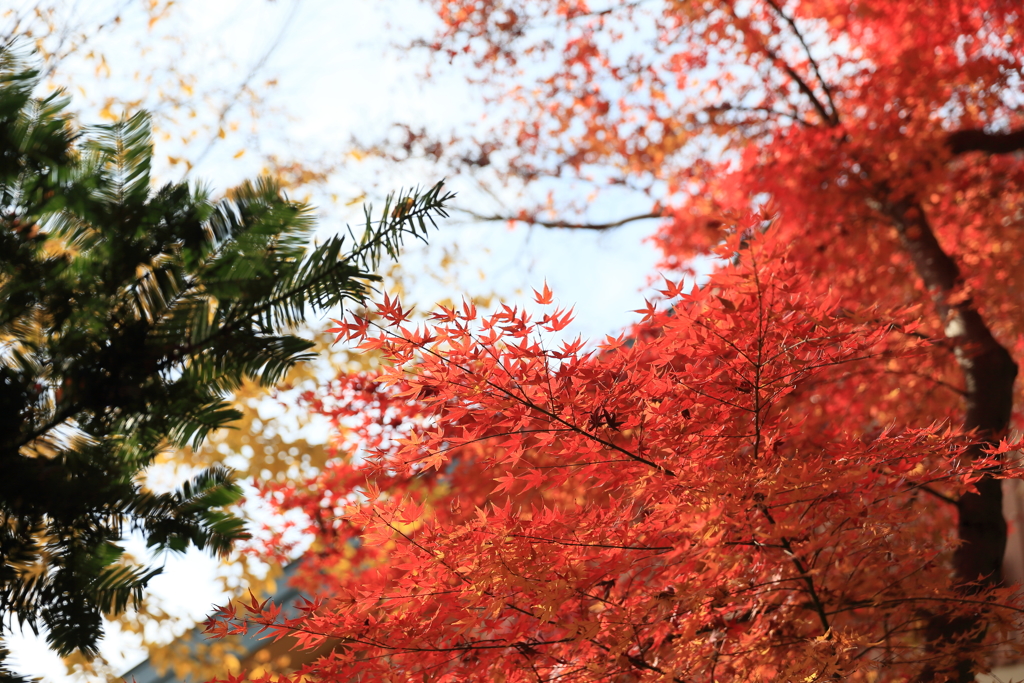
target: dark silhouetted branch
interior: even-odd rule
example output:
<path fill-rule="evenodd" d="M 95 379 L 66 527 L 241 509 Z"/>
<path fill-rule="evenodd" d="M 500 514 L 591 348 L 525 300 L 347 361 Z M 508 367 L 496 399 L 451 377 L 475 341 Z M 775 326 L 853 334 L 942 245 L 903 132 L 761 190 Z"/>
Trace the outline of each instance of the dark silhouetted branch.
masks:
<path fill-rule="evenodd" d="M 542 227 L 556 229 L 588 230 L 599 231 L 614 229 L 636 221 L 665 217 L 665 212 L 650 212 L 626 217 L 619 220 L 602 223 L 595 223 L 564 221 L 547 221 L 528 215 L 491 215 L 481 214 L 468 209 L 458 208 L 454 209 L 479 221 L 494 222 L 521 222 Z"/>
<path fill-rule="evenodd" d="M 947 145 L 954 154 L 962 154 L 975 151 L 991 154 L 1007 154 L 1024 150 L 1024 128 L 1002 133 L 990 133 L 980 129 L 967 129 L 951 133 L 947 139 Z"/>

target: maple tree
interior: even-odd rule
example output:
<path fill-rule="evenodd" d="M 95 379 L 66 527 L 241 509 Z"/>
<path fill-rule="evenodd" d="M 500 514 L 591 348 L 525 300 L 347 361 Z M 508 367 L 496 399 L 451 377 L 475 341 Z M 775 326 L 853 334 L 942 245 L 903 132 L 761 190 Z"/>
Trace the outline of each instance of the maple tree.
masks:
<path fill-rule="evenodd" d="M 1013 590 L 976 582 L 969 597 L 950 581 L 952 501 L 997 469 L 1018 476 L 994 457 L 969 458 L 970 438 L 945 426 L 892 427 L 908 411 L 898 389 L 921 380 L 915 369 L 936 350 L 920 329 L 918 309 L 850 308 L 838 291 L 821 290 L 770 234 L 742 249 L 736 235 L 720 253 L 743 250 L 736 266 L 721 271 L 702 289 L 668 281 L 662 293 L 673 305 L 650 304 L 639 330 L 588 352 L 577 339 L 549 347 L 542 339 L 570 323 L 571 313 L 555 308 L 546 287 L 536 298 L 548 311 L 536 318 L 510 306 L 484 318 L 471 306 L 436 311 L 428 324 L 416 327 L 396 300 L 378 305 L 379 321 L 356 317 L 340 324 L 339 333 L 394 361 L 378 373 L 347 376 L 307 399 L 340 427 L 339 456 L 309 485 L 269 484 L 267 494 L 283 507 L 302 507 L 319 535 L 307 579 L 327 599 L 307 603 L 297 618 L 282 618 L 281 606 L 253 600 L 241 615 L 229 604 L 207 626 L 217 636 L 243 632 L 254 623 L 271 636 L 297 636 L 299 648 L 334 644 L 333 653 L 297 673 L 325 680 L 391 680 L 425 676 L 438 680 L 640 679 L 663 680 L 870 680 L 881 671 L 901 679 L 925 664 L 940 670 L 961 664 L 962 649 L 928 642 L 929 609 L 939 606 L 947 619 L 984 617 L 988 629 L 970 631 L 972 664 L 1006 642 L 1023 608 Z M 870 417 L 874 424 L 849 425 L 850 416 Z M 351 443 L 360 443 L 366 452 L 355 458 Z"/>
<path fill-rule="evenodd" d="M 455 680 L 588 678 L 707 680 L 972 680 L 1001 641 L 1013 656 L 1016 602 L 1001 573 L 1008 528 L 1002 514 L 1003 448 L 991 448 L 1022 422 L 1013 382 L 1024 341 L 1021 325 L 1022 75 L 1024 12 L 1005 2 L 615 2 L 597 8 L 578 0 L 434 0 L 443 28 L 429 47 L 441 58 L 464 61 L 509 115 L 491 128 L 443 144 L 411 127 L 401 145 L 372 151 L 399 159 L 419 153 L 468 173 L 488 165 L 528 189 L 570 179 L 610 193 L 627 188 L 648 199 L 648 211 L 594 223 L 570 201 L 554 200 L 488 217 L 562 228 L 609 229 L 633 220 L 657 218 L 665 268 L 683 270 L 694 255 L 739 255 L 702 289 L 688 294 L 668 284 L 669 314 L 653 307 L 637 330 L 589 355 L 576 345 L 546 351 L 533 333 L 565 325 L 561 314 L 531 322 L 513 308 L 479 322 L 474 312 L 440 311 L 429 329 L 415 329 L 392 300 L 382 304 L 383 329 L 348 320 L 341 331 L 385 352 L 396 365 L 382 374 L 385 390 L 364 376 L 341 378 L 310 407 L 338 418 L 340 459 L 306 487 L 267 487 L 279 505 L 307 509 L 317 538 L 308 586 L 329 597 L 300 620 L 278 620 L 271 632 L 296 631 L 305 645 L 330 636 L 342 644 L 308 671 L 327 679 L 363 673 L 368 679 L 428 674 Z M 245 620 L 228 611 L 210 629 L 221 634 Z M 256 604 L 247 618 L 272 623 L 272 608 Z"/>

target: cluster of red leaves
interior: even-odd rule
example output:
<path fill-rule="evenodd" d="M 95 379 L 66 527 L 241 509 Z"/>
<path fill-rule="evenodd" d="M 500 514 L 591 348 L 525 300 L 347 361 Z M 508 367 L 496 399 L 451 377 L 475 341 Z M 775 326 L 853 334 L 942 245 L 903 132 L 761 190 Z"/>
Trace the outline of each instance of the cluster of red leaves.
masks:
<path fill-rule="evenodd" d="M 599 8 L 582 0 L 428 0 L 443 23 L 435 45 L 438 53 L 473 63 L 479 80 L 513 112 L 497 129 L 508 130 L 509 177 L 535 179 L 558 177 L 607 178 L 610 185 L 642 188 L 655 202 L 652 213 L 668 217 L 660 236 L 668 260 L 678 265 L 695 252 L 704 254 L 720 241 L 719 226 L 745 211 L 755 193 L 770 192 L 792 221 L 787 226 L 814 247 L 879 249 L 862 227 L 888 222 L 876 205 L 887 196 L 911 193 L 937 211 L 953 245 L 959 231 L 970 249 L 1004 255 L 999 272 L 1014 278 L 1004 239 L 1021 221 L 1003 204 L 1020 202 L 1022 180 L 1020 160 L 1004 158 L 987 163 L 948 164 L 957 150 L 949 133 L 960 130 L 1002 130 L 1022 125 L 1019 82 L 1024 56 L 1024 13 L 1005 0 L 954 1 L 880 0 L 870 3 L 835 0 L 807 0 L 609 2 Z M 715 147 L 734 152 L 725 156 L 707 153 Z M 524 214 L 538 219 L 545 207 Z"/>
<path fill-rule="evenodd" d="M 952 589 L 947 559 L 955 542 L 951 500 L 997 462 L 962 458 L 965 439 L 943 426 L 894 427 L 877 419 L 893 414 L 900 392 L 935 346 L 916 330 L 917 309 L 858 308 L 810 278 L 771 233 L 744 245 L 734 238 L 719 253 L 735 262 L 689 293 L 670 281 L 662 292 L 672 305 L 650 303 L 636 335 L 608 340 L 594 352 L 573 341 L 547 347 L 543 338 L 569 321 L 545 288 L 535 299 L 549 311 L 537 318 L 510 306 L 484 318 L 471 306 L 439 310 L 418 327 L 391 298 L 379 305 L 377 322 L 355 318 L 338 323 L 339 336 L 381 353 L 392 363 L 377 375 L 357 375 L 325 388 L 315 407 L 336 420 L 344 444 L 359 445 L 305 487 L 279 487 L 269 493 L 281 506 L 305 508 L 319 537 L 309 565 L 327 599 L 289 620 L 267 605 L 249 604 L 245 618 L 225 607 L 208 622 L 207 632 L 219 637 L 257 624 L 270 637 L 296 636 L 300 647 L 334 646 L 332 652 L 296 674 L 331 681 L 743 680 L 752 681 L 907 679 L 925 660 L 939 661 L 948 653 L 926 646 L 924 630 L 929 614 L 985 614 L 989 627 L 974 649 L 980 658 L 1015 626 L 1023 604 L 1008 590 L 988 588 L 968 597 Z"/>
<path fill-rule="evenodd" d="M 510 113 L 490 135 L 474 130 L 473 139 L 506 152 L 508 181 L 577 178 L 617 193 L 631 187 L 647 200 L 650 209 L 630 218 L 664 217 L 657 236 L 666 267 L 685 268 L 694 255 L 708 254 L 759 198 L 769 197 L 786 220 L 774 227 L 800 247 L 794 257 L 852 300 L 893 305 L 927 300 L 895 228 L 901 201 L 922 212 L 940 244 L 962 266 L 962 296 L 971 297 L 997 338 L 1017 356 L 1024 351 L 1024 318 L 1018 313 L 1024 292 L 1024 251 L 1018 247 L 1024 220 L 1024 159 L 1020 142 L 1000 141 L 995 134 L 1024 131 L 1020 86 L 1024 65 L 1024 14 L 1016 3 L 999 0 L 958 1 L 878 0 L 869 3 L 835 0 L 610 1 L 599 6 L 585 0 L 427 0 L 442 21 L 435 46 L 437 53 L 473 65 L 475 76 Z M 604 228 L 617 223 L 592 224 L 578 206 L 559 203 L 560 221 L 545 223 L 549 207 L 540 202 L 508 217 L 558 227 Z M 453 153 L 447 174 L 477 171 Z M 921 371 L 951 382 L 944 370 L 930 367 Z M 929 316 L 933 335 L 940 336 L 939 316 Z M 1016 427 L 1024 426 L 1018 392 Z"/>
<path fill-rule="evenodd" d="M 472 173 L 485 165 L 512 180 L 604 179 L 617 191 L 632 187 L 649 199 L 650 210 L 632 218 L 663 217 L 657 239 L 671 268 L 730 240 L 720 255 L 737 260 L 694 293 L 669 282 L 640 327 L 590 353 L 577 342 L 547 347 L 541 340 L 567 324 L 569 313 L 554 310 L 537 319 L 510 307 L 482 320 L 472 308 L 438 311 L 428 327 L 413 327 L 398 302 L 385 298 L 376 322 L 345 320 L 339 331 L 393 361 L 385 372 L 340 379 L 307 400 L 337 425 L 338 458 L 312 483 L 266 489 L 282 509 L 305 509 L 316 539 L 306 573 L 307 586 L 330 598 L 298 619 L 285 621 L 258 605 L 248 615 L 275 636 L 298 632 L 304 646 L 331 641 L 335 651 L 304 671 L 326 680 L 818 680 L 905 681 L 923 668 L 965 671 L 1005 638 L 1021 605 L 991 577 L 974 588 L 951 576 L 949 556 L 958 534 L 955 501 L 986 468 L 1006 468 L 1002 462 L 963 459 L 962 438 L 943 426 L 963 424 L 962 405 L 979 399 L 971 339 L 942 339 L 950 309 L 975 313 L 1015 358 L 1024 353 L 1023 165 L 1020 84 L 1024 66 L 1024 11 L 1006 0 L 964 2 L 803 0 L 609 2 L 593 8 L 584 0 L 429 0 L 443 23 L 434 50 L 451 60 L 470 60 L 477 81 L 511 113 L 488 133 L 435 146 L 424 131 L 409 136 L 427 155 Z M 559 227 L 608 228 L 570 216 L 545 224 L 543 207 L 525 207 L 509 217 Z M 739 218 L 768 196 L 785 219 L 771 224 Z M 967 625 L 925 642 L 938 614 Z M 239 617 L 224 612 L 210 623 L 214 634 L 241 627 Z M 1000 437 L 1011 399 L 1004 399 L 984 441 Z M 934 272 L 949 254 L 960 276 L 944 280 Z M 998 532 L 967 552 L 1002 550 Z M 910 253 L 934 236 L 930 257 L 915 260 Z M 1016 426 L 1024 424 L 1016 391 Z"/>

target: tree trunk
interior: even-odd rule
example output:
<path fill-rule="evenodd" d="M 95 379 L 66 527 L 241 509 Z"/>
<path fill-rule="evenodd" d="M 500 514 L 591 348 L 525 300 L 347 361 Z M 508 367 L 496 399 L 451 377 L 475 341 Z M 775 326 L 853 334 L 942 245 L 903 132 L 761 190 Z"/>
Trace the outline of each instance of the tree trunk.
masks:
<path fill-rule="evenodd" d="M 1018 368 L 1009 352 L 997 342 L 970 299 L 950 298 L 961 283 L 959 267 L 939 244 L 920 205 L 911 199 L 902 199 L 886 205 L 886 211 L 892 219 L 917 271 L 934 298 L 965 381 L 965 429 L 975 431 L 977 437 L 971 455 L 980 455 L 984 447 L 997 441 L 1007 430 L 1012 409 L 1014 382 Z M 987 476 L 977 483 L 977 493 L 967 493 L 957 501 L 959 546 L 954 555 L 954 570 L 958 588 L 967 595 L 1001 583 L 1007 529 L 1002 510 L 1002 492 L 1000 480 Z M 953 619 L 934 613 L 929 620 L 927 637 L 936 648 L 972 631 L 984 633 L 984 615 Z M 955 681 L 962 683 L 974 681 L 972 660 L 967 656 L 952 669 L 925 669 L 921 681 Z"/>

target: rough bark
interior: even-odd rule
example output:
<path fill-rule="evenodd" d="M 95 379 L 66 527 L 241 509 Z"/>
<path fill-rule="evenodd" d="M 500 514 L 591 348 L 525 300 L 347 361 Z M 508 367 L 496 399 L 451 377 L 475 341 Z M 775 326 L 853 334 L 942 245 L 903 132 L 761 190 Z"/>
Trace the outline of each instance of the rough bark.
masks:
<path fill-rule="evenodd" d="M 914 200 L 904 199 L 889 204 L 886 208 L 917 271 L 934 298 L 966 383 L 964 428 L 975 431 L 977 438 L 972 450 L 976 456 L 1005 433 L 1011 416 L 1014 382 L 1018 368 L 1009 352 L 996 340 L 969 298 L 952 297 L 961 283 L 959 267 L 938 242 L 921 207 Z M 977 493 L 964 494 L 957 503 L 960 546 L 954 554 L 954 570 L 959 589 L 967 595 L 1002 582 L 1001 569 L 1006 543 L 1007 526 L 1002 514 L 1002 491 L 999 479 L 988 476 L 977 483 Z M 938 613 L 929 619 L 928 638 L 937 646 L 972 632 L 984 632 L 984 616 L 951 620 Z M 955 670 L 928 670 L 921 680 L 970 682 L 975 680 L 970 660 L 959 662 Z"/>

